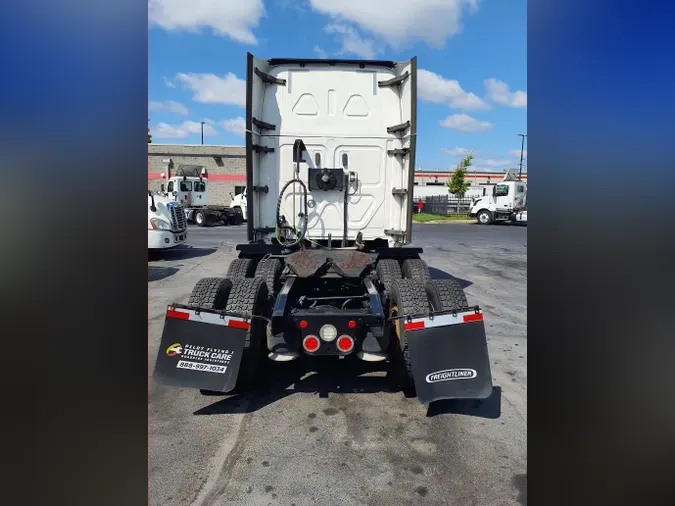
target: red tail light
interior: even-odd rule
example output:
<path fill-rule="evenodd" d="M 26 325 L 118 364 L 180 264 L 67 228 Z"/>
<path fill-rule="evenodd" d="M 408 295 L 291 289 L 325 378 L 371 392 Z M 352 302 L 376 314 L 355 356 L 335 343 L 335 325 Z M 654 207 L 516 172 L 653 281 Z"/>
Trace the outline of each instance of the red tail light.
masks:
<path fill-rule="evenodd" d="M 316 336 L 310 335 L 304 338 L 302 343 L 305 350 L 309 352 L 313 352 L 317 351 L 320 345 L 320 341 Z"/>
<path fill-rule="evenodd" d="M 308 327 L 308 322 L 305 320 L 303 320 L 299 322 L 299 325 L 301 329 L 304 329 Z"/>
<path fill-rule="evenodd" d="M 345 353 L 349 352 L 353 349 L 354 345 L 354 340 L 349 336 L 344 335 L 339 338 L 337 342 L 337 346 L 339 350 Z"/>
<path fill-rule="evenodd" d="M 357 324 L 357 322 L 353 320 L 350 320 L 348 323 L 349 328 L 354 329 L 352 328 L 356 328 Z"/>

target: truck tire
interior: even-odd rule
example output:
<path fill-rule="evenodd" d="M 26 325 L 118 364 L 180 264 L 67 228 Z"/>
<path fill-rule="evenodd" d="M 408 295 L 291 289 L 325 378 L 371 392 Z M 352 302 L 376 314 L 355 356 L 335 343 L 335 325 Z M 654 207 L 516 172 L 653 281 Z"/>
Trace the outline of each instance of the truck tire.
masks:
<path fill-rule="evenodd" d="M 486 210 L 482 210 L 477 213 L 477 223 L 483 225 L 487 225 L 492 223 L 493 221 L 492 213 L 490 211 Z"/>
<path fill-rule="evenodd" d="M 232 286 L 232 282 L 228 279 L 216 277 L 200 279 L 195 286 L 188 300 L 188 306 L 197 308 L 223 310 L 225 309 Z"/>
<path fill-rule="evenodd" d="M 402 271 L 405 278 L 419 281 L 425 283 L 431 279 L 428 266 L 424 260 L 420 259 L 405 259 L 402 264 Z"/>
<path fill-rule="evenodd" d="M 408 279 L 401 279 L 394 282 L 391 289 L 390 304 L 390 316 L 395 317 L 404 316 L 417 316 L 429 313 L 429 304 L 424 283 Z M 400 353 L 395 354 L 396 361 L 400 364 L 400 378 L 399 382 L 405 395 L 414 397 L 415 393 L 411 359 L 409 350 L 408 335 L 405 329 L 405 319 L 398 318 L 393 321 L 394 333 L 398 340 Z"/>
<path fill-rule="evenodd" d="M 455 280 L 451 279 L 435 279 L 426 282 L 426 292 L 432 308 L 435 312 L 452 311 L 467 308 L 468 304 L 465 294 L 459 283 Z"/>
<path fill-rule="evenodd" d="M 241 207 L 237 206 L 233 208 L 235 212 L 235 225 L 239 225 L 243 223 L 245 221 L 243 217 L 243 213 Z"/>
<path fill-rule="evenodd" d="M 395 281 L 403 278 L 401 268 L 398 261 L 394 259 L 382 259 L 377 262 L 376 269 L 376 274 L 384 288 L 388 292 L 390 292 L 392 286 Z"/>
<path fill-rule="evenodd" d="M 256 268 L 254 259 L 243 258 L 239 258 L 232 261 L 229 266 L 225 277 L 233 281 L 243 278 L 253 278 Z"/>
<path fill-rule="evenodd" d="M 268 258 L 260 261 L 256 267 L 255 272 L 255 277 L 260 277 L 265 280 L 265 282 L 268 288 L 268 296 L 275 296 L 279 291 L 281 283 L 280 277 L 282 270 L 282 262 L 277 258 Z"/>
<path fill-rule="evenodd" d="M 197 210 L 194 215 L 195 221 L 198 226 L 203 227 L 207 225 L 207 220 L 208 216 L 205 212 L 201 210 Z"/>
<path fill-rule="evenodd" d="M 254 315 L 267 316 L 267 307 L 268 291 L 265 282 L 262 278 L 257 277 L 253 278 L 241 278 L 233 282 L 225 311 L 248 316 Z M 229 393 L 240 393 L 254 385 L 262 358 L 265 350 L 264 344 L 266 325 L 265 320 L 255 317 L 250 319 L 250 325 L 245 338 L 244 349 L 235 390 Z"/>

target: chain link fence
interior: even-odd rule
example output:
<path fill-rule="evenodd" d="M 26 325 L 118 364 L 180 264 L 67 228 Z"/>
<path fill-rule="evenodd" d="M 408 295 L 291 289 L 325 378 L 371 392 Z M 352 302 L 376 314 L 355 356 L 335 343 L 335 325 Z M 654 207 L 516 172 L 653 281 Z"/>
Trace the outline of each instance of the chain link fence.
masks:
<path fill-rule="evenodd" d="M 422 200 L 422 212 L 435 215 L 444 216 L 450 215 L 463 216 L 469 216 L 472 202 L 472 197 L 457 198 L 450 195 L 444 195 L 442 196 L 426 196 L 416 200 L 415 205 L 415 212 L 419 212 L 419 200 Z"/>

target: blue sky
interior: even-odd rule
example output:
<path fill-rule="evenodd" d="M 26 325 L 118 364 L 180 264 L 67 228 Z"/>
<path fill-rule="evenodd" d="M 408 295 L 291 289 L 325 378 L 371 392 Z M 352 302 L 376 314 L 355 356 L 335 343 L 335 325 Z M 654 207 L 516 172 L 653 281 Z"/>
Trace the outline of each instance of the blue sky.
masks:
<path fill-rule="evenodd" d="M 497 170 L 517 166 L 520 154 L 520 133 L 527 133 L 526 0 L 304 0 L 150 0 L 149 77 L 149 116 L 153 143 L 200 144 L 201 121 L 206 121 L 204 142 L 208 144 L 243 145 L 243 119 L 245 115 L 245 71 L 247 50 L 259 58 L 296 57 L 374 58 L 402 61 L 418 56 L 418 138 L 417 167 L 426 170 L 446 170 L 454 167 L 463 154 L 473 149 L 476 170 Z"/>

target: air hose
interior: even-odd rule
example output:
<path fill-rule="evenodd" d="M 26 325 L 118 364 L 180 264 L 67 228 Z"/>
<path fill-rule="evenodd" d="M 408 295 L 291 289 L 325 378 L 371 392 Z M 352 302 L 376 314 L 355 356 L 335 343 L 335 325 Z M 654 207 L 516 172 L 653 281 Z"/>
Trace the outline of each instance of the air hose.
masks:
<path fill-rule="evenodd" d="M 308 209 L 307 200 L 307 190 L 306 186 L 302 180 L 295 178 L 290 180 L 284 185 L 279 194 L 277 205 L 276 218 L 276 226 L 275 235 L 278 241 L 282 246 L 291 247 L 298 245 L 303 241 L 306 234 L 308 219 L 307 215 Z M 299 231 L 294 227 L 289 227 L 282 224 L 281 209 L 281 205 L 283 200 L 283 196 L 288 187 L 297 182 L 302 188 L 303 192 L 304 214 L 302 208 L 298 215 L 302 223 Z M 281 235 L 281 228 L 290 228 L 293 232 L 296 238 L 289 242 L 285 242 Z"/>

